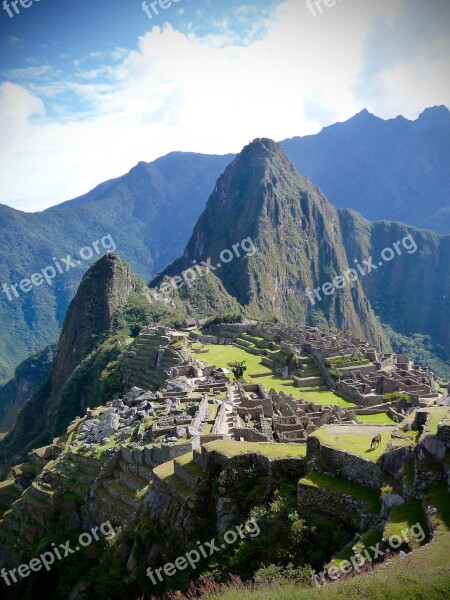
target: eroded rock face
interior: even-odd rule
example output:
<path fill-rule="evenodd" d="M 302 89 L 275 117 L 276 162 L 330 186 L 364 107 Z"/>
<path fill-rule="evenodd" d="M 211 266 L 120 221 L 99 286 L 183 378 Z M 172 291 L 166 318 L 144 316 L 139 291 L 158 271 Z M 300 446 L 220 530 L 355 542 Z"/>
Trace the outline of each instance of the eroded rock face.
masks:
<path fill-rule="evenodd" d="M 382 457 L 382 465 L 385 470 L 390 474 L 394 476 L 402 470 L 404 466 L 406 458 L 411 455 L 411 450 L 406 447 L 402 447 L 386 452 Z"/>
<path fill-rule="evenodd" d="M 394 507 L 404 504 L 404 499 L 400 496 L 396 494 L 384 494 L 382 497 L 382 501 L 381 518 L 386 519 L 389 515 L 390 510 Z"/>
<path fill-rule="evenodd" d="M 421 460 L 426 459 L 430 459 L 437 462 L 441 462 L 445 455 L 446 451 L 446 447 L 436 436 L 432 435 L 427 435 L 422 441 L 419 447 L 419 457 Z"/>

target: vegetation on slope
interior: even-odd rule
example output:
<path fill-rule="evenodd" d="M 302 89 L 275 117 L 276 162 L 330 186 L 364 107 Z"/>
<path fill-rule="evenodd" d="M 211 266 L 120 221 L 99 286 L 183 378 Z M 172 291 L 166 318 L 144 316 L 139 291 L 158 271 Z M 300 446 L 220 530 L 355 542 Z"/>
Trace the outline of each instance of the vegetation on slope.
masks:
<path fill-rule="evenodd" d="M 180 310 L 158 302 L 149 303 L 143 293 L 145 284 L 132 274 L 127 265 L 114 257 L 115 268 L 101 275 L 102 265 L 95 264 L 85 277 L 94 279 L 99 292 L 90 294 L 92 287 L 80 285 L 80 293 L 73 301 L 58 347 L 58 354 L 50 377 L 25 405 L 20 413 L 14 428 L 0 443 L 0 463 L 4 469 L 12 463 L 20 462 L 29 450 L 45 445 L 54 437 L 62 433 L 72 419 L 83 414 L 88 406 L 95 407 L 104 404 L 121 391 L 121 382 L 116 367 L 120 357 L 127 348 L 129 337 L 134 336 L 149 323 L 160 320 L 178 325 L 185 316 Z M 73 336 L 78 336 L 77 360 L 65 359 L 65 354 L 71 355 Z M 100 320 L 96 318 L 100 310 L 104 311 Z M 83 330 L 79 330 L 82 322 Z"/>
<path fill-rule="evenodd" d="M 0 386 L 0 431 L 5 433 L 10 430 L 13 426 L 19 410 L 23 405 L 46 379 L 49 375 L 56 348 L 56 341 L 43 349 L 35 352 L 15 369 L 14 376 L 11 380 Z"/>
<path fill-rule="evenodd" d="M 250 588 L 243 586 L 231 586 L 227 589 L 206 594 L 204 600 L 270 600 L 277 598 L 284 600 L 358 600 L 362 599 L 373 600 L 442 600 L 449 597 L 450 589 L 450 570 L 448 560 L 450 553 L 450 535 L 445 535 L 436 541 L 417 550 L 406 558 L 392 558 L 389 565 L 376 568 L 373 572 L 365 573 L 353 578 L 322 586 L 320 589 L 313 585 L 299 585 L 292 582 L 284 582 Z"/>

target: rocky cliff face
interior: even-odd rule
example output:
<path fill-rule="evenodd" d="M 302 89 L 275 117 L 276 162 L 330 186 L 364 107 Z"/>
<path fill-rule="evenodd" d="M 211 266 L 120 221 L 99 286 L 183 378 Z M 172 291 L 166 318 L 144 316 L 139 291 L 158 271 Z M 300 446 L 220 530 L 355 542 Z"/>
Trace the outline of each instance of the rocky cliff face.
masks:
<path fill-rule="evenodd" d="M 396 331 L 406 335 L 420 333 L 429 335 L 435 342 L 450 350 L 450 236 L 440 236 L 429 231 L 418 229 L 394 222 L 369 222 L 353 211 L 341 210 L 338 215 L 346 252 L 350 263 L 352 259 L 360 261 L 369 256 L 373 257 L 373 266 L 370 273 L 360 279 L 365 293 L 380 320 L 389 325 Z M 391 260 L 383 260 L 384 255 Z"/>
<path fill-rule="evenodd" d="M 314 305 L 307 299 L 306 290 L 322 285 L 349 269 L 337 211 L 327 201 L 319 189 L 300 176 L 279 145 L 269 139 L 258 139 L 245 148 L 219 179 L 181 259 L 163 273 L 174 276 L 210 258 L 214 274 L 220 279 L 228 294 L 236 298 L 250 316 L 294 322 L 303 321 L 318 325 L 332 325 L 345 329 L 351 329 L 356 335 L 367 338 L 379 345 L 383 339 L 381 329 L 359 283 L 332 296 L 324 296 L 322 302 Z"/>
<path fill-rule="evenodd" d="M 19 410 L 45 380 L 49 374 L 56 350 L 56 342 L 33 354 L 16 368 L 12 379 L 0 387 L 0 433 L 9 431 L 13 427 L 18 414 Z"/>

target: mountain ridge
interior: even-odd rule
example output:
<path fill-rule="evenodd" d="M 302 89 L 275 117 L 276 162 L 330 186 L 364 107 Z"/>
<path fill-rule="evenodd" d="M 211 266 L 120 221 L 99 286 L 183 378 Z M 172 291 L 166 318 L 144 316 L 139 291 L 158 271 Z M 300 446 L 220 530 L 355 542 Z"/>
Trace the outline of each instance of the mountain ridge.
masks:
<path fill-rule="evenodd" d="M 38 213 L 25 213 L 0 204 L 0 224 L 3 234 L 0 243 L 0 285 L 18 282 L 52 263 L 52 258 L 77 253 L 79 249 L 110 233 L 117 246 L 117 250 L 139 276 L 148 280 L 181 255 L 196 223 L 217 180 L 234 156 L 204 155 L 192 153 L 173 152 L 150 163 L 140 162 L 125 175 L 101 184 L 83 196 Z M 299 172 L 309 177 L 335 205 L 359 209 L 365 218 L 370 216 L 356 204 L 364 201 L 369 206 L 374 220 L 420 221 L 424 227 L 434 227 L 442 233 L 450 230 L 450 200 L 441 190 L 450 188 L 448 156 L 448 130 L 440 125 L 448 120 L 448 111 L 444 106 L 426 109 L 416 121 L 399 118 L 384 121 L 363 111 L 348 121 L 324 128 L 321 133 L 303 138 L 292 139 L 281 142 Z M 12 302 L 0 293 L 0 321 L 4 334 L 0 340 L 0 381 L 12 376 L 14 368 L 32 352 L 43 347 L 58 335 L 69 304 L 88 265 L 83 263 L 48 286 L 43 286 Z M 385 141 L 375 143 L 378 135 L 368 134 L 362 125 L 367 121 L 374 124 L 376 130 L 415 129 L 414 138 L 395 133 L 403 147 L 412 146 L 407 152 Z M 418 201 L 428 211 L 416 219 L 413 208 Z M 396 176 L 397 160 L 391 154 L 391 145 L 403 166 Z M 336 139 L 328 139 L 331 131 L 340 132 Z M 437 206 L 426 208 L 430 200 Z"/>

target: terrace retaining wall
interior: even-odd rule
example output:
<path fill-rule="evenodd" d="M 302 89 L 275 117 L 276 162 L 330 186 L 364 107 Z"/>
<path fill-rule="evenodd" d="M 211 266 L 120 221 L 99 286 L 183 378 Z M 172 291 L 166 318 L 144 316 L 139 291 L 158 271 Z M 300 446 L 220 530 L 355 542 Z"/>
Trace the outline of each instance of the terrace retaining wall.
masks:
<path fill-rule="evenodd" d="M 307 454 L 308 460 L 326 464 L 326 468 L 359 484 L 377 489 L 382 486 L 382 471 L 379 465 L 368 460 L 353 454 L 332 448 L 323 444 L 315 436 L 310 436 L 307 441 Z"/>

